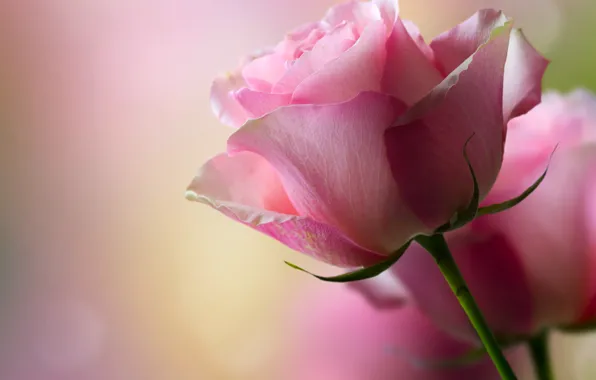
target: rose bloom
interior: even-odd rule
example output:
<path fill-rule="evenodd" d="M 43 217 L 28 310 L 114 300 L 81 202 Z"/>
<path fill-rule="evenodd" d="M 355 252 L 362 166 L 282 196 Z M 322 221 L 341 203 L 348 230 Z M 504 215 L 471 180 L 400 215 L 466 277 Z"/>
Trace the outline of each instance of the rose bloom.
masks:
<path fill-rule="evenodd" d="M 555 145 L 559 144 L 544 182 L 522 203 L 502 213 L 480 217 L 463 228 L 446 235 L 454 257 L 489 323 L 498 335 L 511 338 L 517 335 L 532 335 L 547 327 L 576 327 L 596 321 L 596 97 L 583 89 L 564 95 L 549 93 L 545 95 L 542 103 L 528 113 L 511 121 L 502 171 L 487 200 L 497 202 L 520 193 L 543 171 Z M 377 305 L 393 306 L 405 301 L 403 289 L 391 285 L 397 280 L 408 290 L 411 299 L 438 324 L 457 335 L 474 339 L 475 335 L 459 305 L 430 255 L 422 254 L 420 246 L 414 244 L 392 268 L 393 282 L 365 281 L 353 285 L 364 291 Z"/>
<path fill-rule="evenodd" d="M 246 59 L 236 71 L 215 80 L 212 89 L 212 107 L 222 122 L 237 129 L 228 140 L 227 152 L 214 157 L 203 166 L 189 187 L 187 197 L 214 207 L 226 215 L 271 236 L 292 248 L 332 264 L 347 267 L 368 265 L 381 261 L 415 235 L 432 232 L 469 204 L 473 189 L 470 171 L 463 154 L 466 141 L 473 136 L 466 149 L 478 180 L 481 199 L 488 193 L 500 169 L 508 119 L 526 112 L 540 101 L 540 82 L 547 63 L 499 11 L 484 10 L 426 44 L 414 25 L 399 18 L 397 0 L 379 0 L 366 2 L 354 1 L 332 7 L 321 21 L 305 25 L 289 33 L 282 42 Z"/>
<path fill-rule="evenodd" d="M 349 290 L 347 286 L 318 283 L 313 287 L 302 289 L 288 309 L 284 320 L 287 325 L 284 341 L 287 348 L 281 352 L 282 373 L 277 378 L 289 380 L 448 380 L 476 379 L 496 380 L 501 378 L 488 356 L 466 363 L 456 361 L 477 347 L 458 340 L 438 328 L 416 307 L 412 305 L 397 309 L 383 310 L 375 308 L 357 293 Z M 517 347 L 504 352 L 521 380 L 534 379 L 527 349 L 523 347 Z"/>

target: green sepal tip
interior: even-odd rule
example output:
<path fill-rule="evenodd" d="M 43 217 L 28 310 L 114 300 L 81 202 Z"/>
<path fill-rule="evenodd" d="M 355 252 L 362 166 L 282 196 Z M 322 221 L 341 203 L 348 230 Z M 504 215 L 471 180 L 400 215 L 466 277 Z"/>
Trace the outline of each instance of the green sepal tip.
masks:
<path fill-rule="evenodd" d="M 284 260 L 284 263 L 293 268 L 306 273 L 320 280 L 328 282 L 345 283 L 363 280 L 375 277 L 391 267 L 405 252 L 411 243 L 411 240 L 396 251 L 389 255 L 387 259 L 376 264 L 350 272 L 328 277 L 320 276 L 312 273 L 294 264 Z"/>

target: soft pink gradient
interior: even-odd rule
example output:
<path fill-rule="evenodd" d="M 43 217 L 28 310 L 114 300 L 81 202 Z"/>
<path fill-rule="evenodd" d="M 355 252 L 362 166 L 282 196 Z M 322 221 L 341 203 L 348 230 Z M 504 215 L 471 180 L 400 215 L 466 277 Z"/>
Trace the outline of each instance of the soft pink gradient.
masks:
<path fill-rule="evenodd" d="M 399 18 L 398 0 L 379 0 L 366 2 L 349 1 L 331 8 L 320 22 L 305 25 L 287 34 L 283 41 L 248 58 L 239 69 L 215 80 L 212 89 L 212 106 L 219 119 L 238 129 L 228 140 L 227 159 L 221 154 L 205 164 L 189 186 L 188 199 L 206 204 L 243 223 L 269 235 L 292 248 L 330 264 L 345 267 L 366 266 L 382 260 L 417 234 L 430 233 L 447 222 L 470 202 L 473 186 L 463 150 L 467 140 L 474 135 L 466 150 L 477 177 L 481 200 L 488 193 L 500 170 L 507 120 L 526 112 L 541 100 L 541 80 L 548 63 L 500 11 L 481 10 L 459 25 L 435 38 L 427 45 L 414 25 Z"/>
<path fill-rule="evenodd" d="M 491 327 L 500 335 L 530 334 L 548 326 L 579 324 L 595 320 L 596 266 L 594 210 L 596 166 L 596 96 L 584 90 L 577 90 L 569 94 L 548 93 L 541 104 L 525 115 L 510 121 L 503 167 L 499 178 L 486 203 L 502 201 L 519 194 L 536 179 L 545 168 L 555 145 L 560 144 L 552 159 L 546 179 L 534 193 L 519 205 L 505 212 L 479 218 L 461 230 L 446 235 L 454 256 Z M 447 286 L 433 260 L 421 247 L 414 245 L 392 269 L 395 274 L 410 293 L 411 299 L 431 316 L 439 325 L 460 336 L 473 337 L 473 332 L 464 314 Z M 374 291 L 374 286 L 361 287 L 364 292 Z"/>
<path fill-rule="evenodd" d="M 474 347 L 455 339 L 439 329 L 416 307 L 408 306 L 391 310 L 376 309 L 368 303 L 357 293 L 342 285 L 319 284 L 304 292 L 297 297 L 287 321 L 289 336 L 287 340 L 291 347 L 285 360 L 285 367 L 279 378 L 290 380 L 311 380 L 315 379 L 336 380 L 392 380 L 397 379 L 420 380 L 451 380 L 470 379 L 495 380 L 500 378 L 487 356 L 468 365 L 450 368 L 440 367 L 439 363 L 455 359 L 469 352 Z M 506 352 L 520 379 L 533 379 L 529 365 L 527 353 L 524 347 L 518 347 Z"/>

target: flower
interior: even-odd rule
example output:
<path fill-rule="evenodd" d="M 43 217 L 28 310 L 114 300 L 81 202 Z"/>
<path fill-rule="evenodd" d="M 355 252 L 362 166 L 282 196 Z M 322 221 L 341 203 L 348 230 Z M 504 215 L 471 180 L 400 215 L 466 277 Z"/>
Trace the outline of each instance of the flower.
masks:
<path fill-rule="evenodd" d="M 547 327 L 568 326 L 578 327 L 596 320 L 596 97 L 584 90 L 577 90 L 569 94 L 546 93 L 542 103 L 525 115 L 514 119 L 509 124 L 509 132 L 502 171 L 486 202 L 498 202 L 519 193 L 542 172 L 555 145 L 559 144 L 544 182 L 524 202 L 502 213 L 480 217 L 461 229 L 446 235 L 455 259 L 489 324 L 498 335 L 506 337 L 532 335 Z M 409 292 L 411 299 L 440 325 L 459 336 L 475 337 L 464 314 L 432 259 L 420 246 L 414 245 L 390 271 Z M 396 287 L 393 293 L 370 282 L 355 285 L 368 295 L 369 299 L 380 304 L 395 305 L 405 301 Z"/>
<path fill-rule="evenodd" d="M 285 340 L 286 351 L 282 351 L 282 373 L 276 377 L 291 380 L 392 380 L 397 379 L 420 380 L 450 380 L 471 379 L 496 380 L 500 378 L 488 356 L 469 363 L 455 363 L 477 347 L 458 340 L 436 327 L 419 309 L 412 305 L 392 310 L 380 310 L 367 303 L 358 293 L 351 291 L 346 285 L 331 286 L 319 283 L 320 287 L 304 290 L 295 298 L 284 319 L 287 324 Z M 506 351 L 509 360 L 519 375 L 531 372 L 528 352 L 524 346 Z"/>
<path fill-rule="evenodd" d="M 417 234 L 432 232 L 469 204 L 473 189 L 471 175 L 463 155 L 464 143 L 474 135 L 466 150 L 477 176 L 481 199 L 485 196 L 495 181 L 501 165 L 507 120 L 524 113 L 540 101 L 540 82 L 547 63 L 500 11 L 484 10 L 426 44 L 413 24 L 400 19 L 396 0 L 376 0 L 367 2 L 352 1 L 331 8 L 322 21 L 303 26 L 288 34 L 281 43 L 249 58 L 235 72 L 215 80 L 212 89 L 212 108 L 223 122 L 238 128 L 228 140 L 227 152 L 214 157 L 204 165 L 188 188 L 187 198 L 210 205 L 228 216 L 271 236 L 292 248 L 329 263 L 344 267 L 365 266 L 381 261 Z"/>

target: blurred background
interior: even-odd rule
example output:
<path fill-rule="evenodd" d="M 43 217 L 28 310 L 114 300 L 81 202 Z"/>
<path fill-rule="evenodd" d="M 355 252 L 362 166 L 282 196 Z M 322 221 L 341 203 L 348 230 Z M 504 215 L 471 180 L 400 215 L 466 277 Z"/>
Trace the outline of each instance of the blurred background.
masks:
<path fill-rule="evenodd" d="M 0 169 L 0 380 L 165 380 L 278 380 L 289 333 L 284 315 L 295 294 L 327 286 L 283 265 L 284 259 L 322 271 L 321 265 L 207 208 L 184 200 L 184 190 L 202 162 L 223 149 L 230 129 L 219 124 L 209 108 L 209 87 L 214 76 L 235 67 L 240 57 L 256 49 L 276 42 L 291 28 L 321 17 L 333 0 L 38 0 L 0 0 Z M 586 0 L 401 0 L 402 16 L 417 23 L 427 39 L 465 19 L 480 7 L 500 7 L 513 17 L 540 50 L 553 61 L 546 76 L 545 87 L 566 90 L 580 85 L 596 91 L 595 2 Z M 560 353 L 556 368 L 562 379 L 596 379 L 593 353 L 596 348 L 596 335 L 577 338 L 558 336 L 556 348 Z"/>

